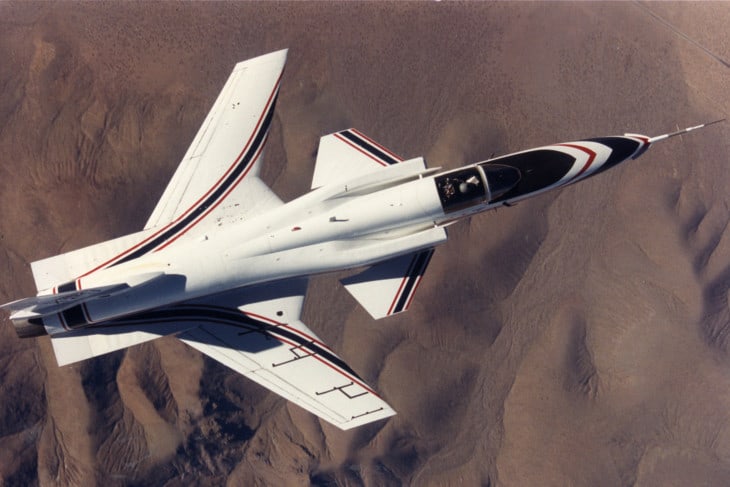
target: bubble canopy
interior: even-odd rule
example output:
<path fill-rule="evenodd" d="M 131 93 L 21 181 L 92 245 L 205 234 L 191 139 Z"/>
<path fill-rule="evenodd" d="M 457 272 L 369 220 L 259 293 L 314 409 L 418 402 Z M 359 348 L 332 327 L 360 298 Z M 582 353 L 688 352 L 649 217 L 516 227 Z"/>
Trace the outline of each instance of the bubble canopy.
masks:
<path fill-rule="evenodd" d="M 515 187 L 521 178 L 521 172 L 515 167 L 499 164 L 482 163 L 478 165 L 484 173 L 486 179 L 489 192 L 489 200 L 490 202 L 500 197 Z"/>
<path fill-rule="evenodd" d="M 479 205 L 485 204 L 497 199 L 517 185 L 521 178 L 521 172 L 516 168 L 500 164 L 480 163 L 465 168 L 461 168 L 441 174 L 435 177 L 435 182 L 443 208 L 445 212 L 452 212 Z"/>

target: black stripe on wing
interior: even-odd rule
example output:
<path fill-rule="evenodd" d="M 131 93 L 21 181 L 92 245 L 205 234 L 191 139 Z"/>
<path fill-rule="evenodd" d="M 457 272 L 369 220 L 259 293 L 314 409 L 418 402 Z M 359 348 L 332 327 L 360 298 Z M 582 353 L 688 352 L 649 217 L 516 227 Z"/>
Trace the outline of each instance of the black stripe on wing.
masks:
<path fill-rule="evenodd" d="M 134 251 L 113 263 L 109 267 L 115 266 L 135 259 L 150 252 L 174 237 L 185 229 L 209 208 L 216 204 L 219 200 L 244 172 L 254 160 L 255 155 L 264 143 L 272 120 L 278 94 L 272 102 L 259 130 L 248 149 L 222 183 L 196 207 L 183 218 L 156 237 Z"/>
<path fill-rule="evenodd" d="M 315 355 L 323 359 L 331 365 L 335 366 L 358 380 L 363 380 L 348 365 L 328 349 L 299 332 L 285 325 L 274 325 L 248 316 L 236 309 L 208 306 L 181 305 L 176 307 L 166 308 L 144 312 L 128 318 L 108 322 L 105 326 L 133 325 L 176 322 L 201 322 L 236 327 L 247 333 L 254 332 L 282 341 L 283 340 L 296 344 L 297 348 L 310 355 Z"/>
<path fill-rule="evenodd" d="M 416 254 L 413 259 L 409 267 L 407 274 L 407 280 L 402 290 L 402 292 L 392 312 L 394 314 L 400 312 L 405 311 L 407 305 L 410 300 L 410 296 L 415 292 L 415 287 L 419 280 L 423 275 L 427 267 L 434 252 L 433 247 Z"/>
<path fill-rule="evenodd" d="M 396 164 L 400 161 L 359 135 L 350 130 L 346 130 L 339 133 L 340 135 L 370 154 L 388 164 Z"/>

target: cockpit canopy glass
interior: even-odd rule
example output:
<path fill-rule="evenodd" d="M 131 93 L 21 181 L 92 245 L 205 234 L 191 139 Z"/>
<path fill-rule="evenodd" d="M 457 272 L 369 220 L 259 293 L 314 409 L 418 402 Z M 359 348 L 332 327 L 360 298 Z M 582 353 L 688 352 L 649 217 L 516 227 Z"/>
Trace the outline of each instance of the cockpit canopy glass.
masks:
<path fill-rule="evenodd" d="M 435 179 L 436 184 L 439 195 L 444 211 L 448 213 L 483 203 L 486 199 L 487 191 L 479 170 L 475 165 L 467 168 L 455 170 L 438 176 Z"/>
<path fill-rule="evenodd" d="M 508 165 L 483 163 L 478 165 L 482 168 L 485 175 L 490 195 L 488 200 L 494 201 L 515 187 L 521 178 L 521 172 L 516 168 Z"/>
<path fill-rule="evenodd" d="M 515 167 L 499 164 L 482 163 L 472 166 L 458 169 L 436 176 L 435 181 L 440 200 L 443 208 L 446 213 L 452 212 L 494 201 L 504 195 L 517 185 L 521 178 L 521 172 Z"/>

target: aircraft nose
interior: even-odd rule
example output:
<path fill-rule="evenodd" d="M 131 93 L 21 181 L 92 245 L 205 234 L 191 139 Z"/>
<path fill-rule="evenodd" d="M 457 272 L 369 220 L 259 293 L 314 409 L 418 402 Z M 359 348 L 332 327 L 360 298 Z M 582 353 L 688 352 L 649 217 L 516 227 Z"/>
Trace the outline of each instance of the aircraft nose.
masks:
<path fill-rule="evenodd" d="M 521 179 L 521 174 L 518 168 L 500 164 L 485 164 L 481 165 L 486 177 L 490 196 L 489 198 L 490 202 L 502 196 L 516 186 Z"/>

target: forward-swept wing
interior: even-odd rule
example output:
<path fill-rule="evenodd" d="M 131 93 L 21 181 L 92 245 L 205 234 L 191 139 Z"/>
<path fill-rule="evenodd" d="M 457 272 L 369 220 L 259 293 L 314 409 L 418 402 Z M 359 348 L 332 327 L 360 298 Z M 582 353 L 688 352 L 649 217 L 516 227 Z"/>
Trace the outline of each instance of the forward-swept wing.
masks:
<path fill-rule="evenodd" d="M 142 231 L 31 264 L 39 294 L 1 306 L 9 311 L 19 337 L 50 335 L 59 364 L 73 363 L 173 333 L 196 349 L 341 428 L 346 429 L 391 416 L 394 412 L 374 391 L 300 320 L 308 275 L 363 267 L 364 271 L 341 280 L 349 292 L 376 320 L 408 309 L 436 246 L 446 241 L 445 226 L 461 219 L 580 181 L 642 154 L 653 143 L 710 125 L 706 124 L 655 137 L 630 134 L 581 140 L 530 149 L 450 170 L 428 169 L 422 157 L 403 161 L 399 156 L 353 128 L 322 137 L 310 192 L 285 205 L 258 177 L 287 52 L 280 51 L 237 64 Z"/>
<path fill-rule="evenodd" d="M 138 313 L 89 328 L 68 331 L 51 338 L 59 366 L 98 356 L 173 333 L 187 344 L 340 428 L 347 429 L 391 416 L 396 412 L 299 319 L 307 284 L 306 279 L 294 279 L 239 289 Z M 142 232 L 34 263 L 33 269 L 39 289 L 64 281 L 62 288 L 72 300 L 104 291 L 80 290 L 81 278 L 202 235 L 277 207 L 283 203 L 258 177 L 287 51 L 280 51 L 241 63 L 236 66 L 177 169 Z M 339 177 L 353 177 L 380 169 L 402 159 L 362 134 L 351 129 L 322 138 L 314 184 L 329 184 Z M 387 299 L 412 293 L 412 286 L 398 292 L 389 285 Z M 54 286 L 52 297 L 43 300 L 55 303 L 63 299 Z M 413 270 L 402 269 L 406 279 L 412 279 Z M 367 279 L 360 277 L 359 290 Z M 380 284 L 370 279 L 371 287 Z"/>

